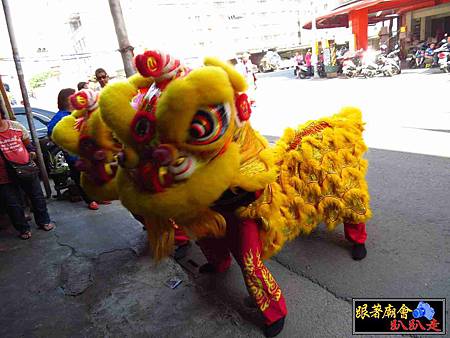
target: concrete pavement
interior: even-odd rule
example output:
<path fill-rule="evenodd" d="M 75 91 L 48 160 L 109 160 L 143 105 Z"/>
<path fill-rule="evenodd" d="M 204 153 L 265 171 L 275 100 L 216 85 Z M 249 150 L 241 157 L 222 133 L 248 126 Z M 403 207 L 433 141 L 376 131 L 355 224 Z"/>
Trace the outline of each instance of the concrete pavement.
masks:
<path fill-rule="evenodd" d="M 216 276 L 197 276 L 183 269 L 171 258 L 156 266 L 147 254 L 145 234 L 140 225 L 116 202 L 97 211 L 90 211 L 81 203 L 50 201 L 49 207 L 58 227 L 52 232 L 34 231 L 31 241 L 19 241 L 11 229 L 3 229 L 0 234 L 0 337 L 261 337 L 262 319 L 256 311 L 243 305 L 246 292 L 239 269 L 235 263 L 229 272 Z M 268 265 L 285 293 L 289 313 L 285 328 L 280 337 L 349 337 L 351 333 L 351 297 L 448 297 L 450 276 L 448 247 L 450 216 L 448 205 L 450 194 L 445 182 L 449 160 L 442 158 L 370 149 L 368 156 L 370 163 L 368 178 L 371 191 L 374 216 L 368 227 L 368 257 L 360 262 L 353 261 L 349 254 L 350 245 L 343 238 L 342 230 L 330 233 L 320 230 L 307 238 L 300 238 L 288 244 Z M 198 266 L 205 260 L 194 245 L 188 257 Z M 173 290 L 166 286 L 166 280 L 174 277 L 182 279 L 180 286 Z"/>
<path fill-rule="evenodd" d="M 140 225 L 117 203 L 103 207 L 98 211 L 90 211 L 81 203 L 73 204 L 66 202 L 50 201 L 49 206 L 52 216 L 58 226 L 54 232 L 34 231 L 32 241 L 18 240 L 11 228 L 1 231 L 0 280 L 0 337 L 99 337 L 103 336 L 120 337 L 261 337 L 262 319 L 255 309 L 244 306 L 243 301 L 247 295 L 239 268 L 235 264 L 228 273 L 218 276 L 203 276 L 196 278 L 184 270 L 171 258 L 156 266 L 146 252 L 145 234 Z M 330 293 L 306 278 L 302 278 L 275 262 L 270 262 L 269 266 L 281 285 L 290 285 L 285 291 L 291 312 L 284 337 L 297 336 L 301 332 L 308 332 L 308 336 L 331 337 L 333 333 L 347 331 L 351 322 L 350 306 L 343 300 L 337 299 Z M 173 290 L 166 286 L 166 280 L 174 277 L 182 279 L 180 286 Z M 189 257 L 201 265 L 204 259 L 194 246 Z M 317 302 L 328 305 L 316 312 L 310 305 Z M 324 325 L 322 321 L 327 311 L 332 311 L 329 325 Z"/>

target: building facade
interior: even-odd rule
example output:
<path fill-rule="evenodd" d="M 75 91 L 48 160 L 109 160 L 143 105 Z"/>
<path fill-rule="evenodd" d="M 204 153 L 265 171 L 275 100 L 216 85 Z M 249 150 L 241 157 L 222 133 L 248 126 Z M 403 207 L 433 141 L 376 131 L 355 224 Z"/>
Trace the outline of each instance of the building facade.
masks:
<path fill-rule="evenodd" d="M 297 0 L 248 0 L 244 1 L 230 0 L 215 1 L 201 0 L 179 1 L 158 0 L 149 5 L 146 1 L 131 0 L 121 2 L 127 21 L 127 26 L 131 41 L 139 48 L 147 47 L 151 48 L 155 45 L 165 47 L 170 50 L 175 50 L 184 57 L 200 56 L 208 54 L 219 55 L 225 58 L 233 58 L 237 53 L 248 52 L 258 52 L 265 49 L 278 48 L 282 49 L 295 47 L 301 44 L 299 16 L 301 16 L 299 5 L 301 1 Z M 149 28 L 145 35 L 141 33 L 145 30 L 142 23 L 149 22 Z M 150 34 L 153 29 L 156 34 Z"/>
<path fill-rule="evenodd" d="M 406 27 L 406 33 L 403 37 L 409 45 L 418 43 L 420 41 L 425 41 L 434 42 L 442 40 L 446 33 L 450 36 L 450 2 L 435 6 L 406 12 L 401 14 L 401 22 L 402 26 Z"/>
<path fill-rule="evenodd" d="M 290 50 L 311 45 L 313 40 L 312 32 L 301 28 L 304 23 L 312 19 L 313 15 L 320 15 L 343 2 L 338 0 L 312 1 L 308 0 L 154 0 L 120 0 L 130 41 L 137 54 L 147 48 L 158 48 L 169 52 L 184 60 L 200 60 L 206 55 L 216 55 L 225 59 L 232 59 L 237 55 L 245 52 L 260 53 L 267 49 Z M 29 13 L 29 18 L 15 16 L 16 25 L 23 30 L 16 29 L 19 44 L 24 41 L 22 52 L 26 74 L 31 75 L 49 68 L 58 70 L 60 83 L 67 85 L 87 80 L 99 66 L 106 69 L 113 77 L 123 75 L 123 67 L 108 2 L 87 0 L 70 1 L 64 0 L 35 0 L 31 2 L 19 0 L 12 5 L 13 13 Z M 322 30 L 316 31 L 318 39 L 340 37 L 339 29 L 334 29 L 329 32 Z M 47 14 L 41 23 L 32 29 L 26 24 L 34 21 L 33 14 L 40 11 Z M 13 66 L 12 59 L 5 55 L 4 65 Z"/>

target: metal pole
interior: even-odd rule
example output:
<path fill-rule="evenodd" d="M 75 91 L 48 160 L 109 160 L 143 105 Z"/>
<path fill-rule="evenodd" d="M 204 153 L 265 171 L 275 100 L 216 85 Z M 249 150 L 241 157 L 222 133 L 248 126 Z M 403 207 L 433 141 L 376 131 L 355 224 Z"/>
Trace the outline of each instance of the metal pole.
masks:
<path fill-rule="evenodd" d="M 16 120 L 14 113 L 11 106 L 5 89 L 3 84 L 1 76 L 0 77 L 0 87 L 1 95 L 3 98 L 3 103 L 4 105 L 10 120 Z"/>
<path fill-rule="evenodd" d="M 8 119 L 9 112 L 8 112 L 5 104 L 5 100 L 3 95 L 0 95 L 0 108 L 1 118 L 4 119 Z M 0 89 L 3 88 L 3 84 L 1 82 L 0 85 Z M 1 80 L 1 76 L 0 78 Z"/>
<path fill-rule="evenodd" d="M 109 0 L 110 8 L 114 23 L 116 33 L 119 45 L 119 50 L 121 54 L 123 62 L 126 75 L 128 77 L 134 74 L 135 70 L 133 64 L 133 47 L 130 45 L 124 20 L 120 3 L 120 0 Z"/>
<path fill-rule="evenodd" d="M 312 10 L 313 11 L 312 26 L 313 39 L 312 48 L 312 58 L 311 58 L 314 74 L 314 78 L 319 78 L 317 68 L 318 57 L 316 49 L 316 44 L 317 38 L 316 33 L 317 35 L 316 20 L 316 7 L 314 7 L 314 2 L 311 2 Z"/>
<path fill-rule="evenodd" d="M 13 56 L 20 86 L 25 110 L 32 138 L 36 147 L 37 158 L 39 167 L 47 196 L 48 198 L 51 197 L 51 189 L 48 176 L 45 165 L 41 148 L 34 124 L 26 86 L 23 71 L 21 64 L 18 50 L 13 27 L 12 24 L 12 20 L 8 0 L 2 0 L 3 8 L 5 16 L 5 19 L 9 35 Z"/>

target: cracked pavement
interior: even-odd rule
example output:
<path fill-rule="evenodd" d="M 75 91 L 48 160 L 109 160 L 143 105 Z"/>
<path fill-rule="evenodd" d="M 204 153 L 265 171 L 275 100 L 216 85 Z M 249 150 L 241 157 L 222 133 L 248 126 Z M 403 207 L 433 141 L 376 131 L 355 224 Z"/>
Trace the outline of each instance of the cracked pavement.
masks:
<path fill-rule="evenodd" d="M 49 233 L 33 228 L 33 238 L 28 241 L 20 241 L 12 228 L 0 228 L 0 337 L 262 337 L 262 319 L 255 309 L 246 307 L 243 302 L 247 294 L 239 268 L 235 263 L 227 273 L 215 276 L 198 276 L 192 266 L 185 270 L 172 259 L 168 259 L 156 266 L 147 253 L 146 235 L 141 225 L 117 202 L 91 212 L 82 204 L 51 200 L 48 205 L 52 218 L 57 224 L 57 229 Z M 449 159 L 429 156 L 370 149 L 367 156 L 370 162 L 368 177 L 374 215 L 368 226 L 368 257 L 358 263 L 350 258 L 350 244 L 345 241 L 342 228 L 330 233 L 320 229 L 307 238 L 299 238 L 289 244 L 267 264 L 285 294 L 289 312 L 284 330 L 279 337 L 351 337 L 351 298 L 356 297 L 449 297 L 450 263 L 449 249 L 450 191 L 448 184 Z M 205 262 L 197 247 L 192 245 L 188 258 L 198 266 Z M 181 278 L 182 284 L 172 291 L 165 283 L 171 277 Z"/>

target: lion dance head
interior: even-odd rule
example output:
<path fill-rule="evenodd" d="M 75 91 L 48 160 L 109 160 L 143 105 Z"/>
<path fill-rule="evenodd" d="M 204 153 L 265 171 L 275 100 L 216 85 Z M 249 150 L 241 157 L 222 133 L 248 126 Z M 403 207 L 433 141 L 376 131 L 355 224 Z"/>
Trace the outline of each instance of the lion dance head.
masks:
<path fill-rule="evenodd" d="M 250 190 L 255 190 L 274 179 L 274 175 L 268 175 L 265 166 L 261 172 L 264 177 L 253 186 L 240 169 L 243 156 L 242 150 L 237 141 L 251 137 L 259 139 L 262 150 L 266 143 L 247 126 L 251 111 L 245 92 L 247 85 L 244 78 L 230 65 L 213 58 L 206 58 L 203 67 L 192 71 L 170 56 L 158 51 L 148 51 L 135 58 L 136 67 L 140 75 L 133 81 L 112 84 L 105 88 L 100 97 L 101 117 L 123 145 L 123 150 L 119 156 L 120 168 L 117 179 L 120 199 L 129 210 L 144 217 L 148 226 L 150 240 L 156 257 L 165 256 L 172 246 L 174 224 L 181 226 L 192 235 L 198 237 L 209 235 L 216 236 L 223 234 L 225 223 L 222 216 L 209 208 L 227 189 L 243 186 Z"/>
<path fill-rule="evenodd" d="M 70 96 L 71 105 L 75 108 L 72 114 L 63 118 L 55 127 L 52 134 L 52 139 L 60 146 L 71 153 L 79 157 L 75 165 L 81 172 L 81 184 L 86 193 L 92 198 L 96 200 L 113 200 L 118 198 L 115 178 L 117 170 L 116 155 L 121 149 L 121 145 L 113 136 L 112 132 L 104 123 L 101 118 L 98 102 L 99 98 L 99 94 L 89 89 L 84 89 Z"/>

